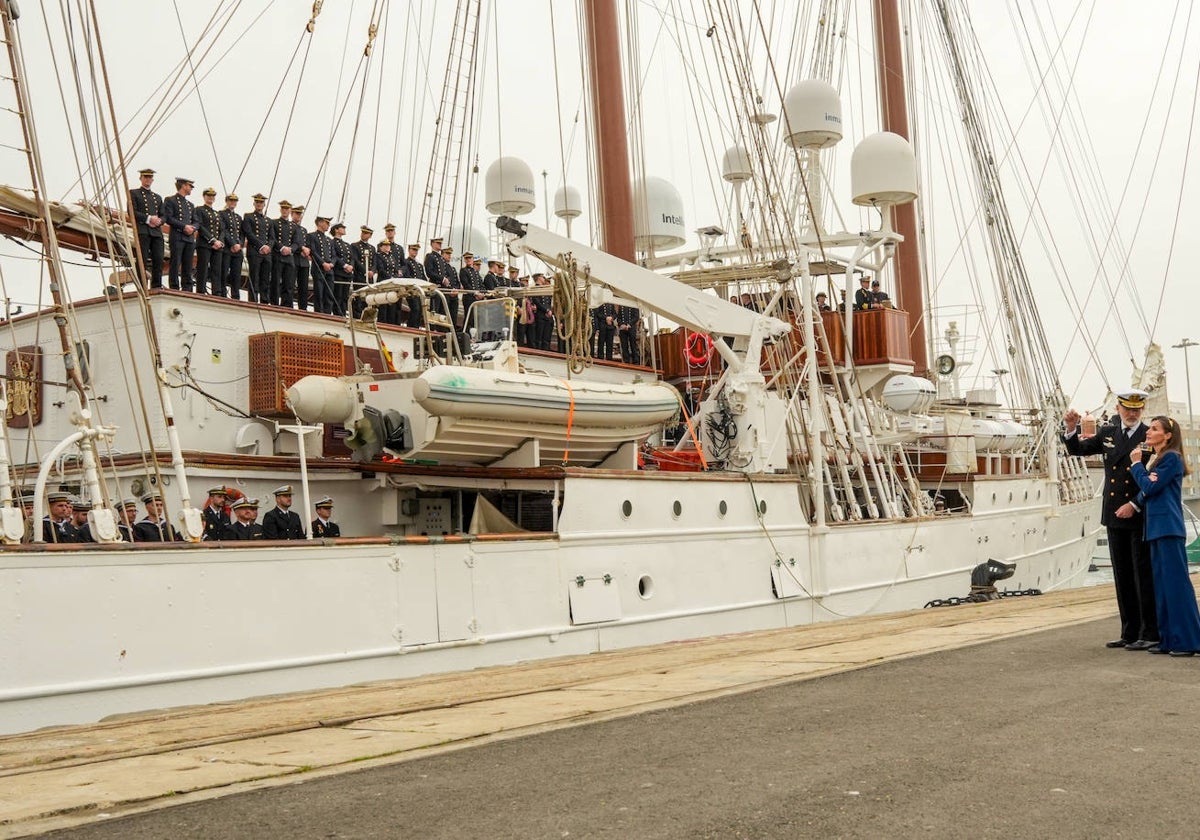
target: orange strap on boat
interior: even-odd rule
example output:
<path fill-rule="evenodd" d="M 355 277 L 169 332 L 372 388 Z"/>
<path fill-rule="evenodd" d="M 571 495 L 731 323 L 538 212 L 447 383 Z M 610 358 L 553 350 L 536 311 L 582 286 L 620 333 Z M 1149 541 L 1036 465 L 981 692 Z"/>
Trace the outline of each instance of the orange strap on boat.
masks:
<path fill-rule="evenodd" d="M 701 446 L 694 429 L 694 427 L 681 393 L 677 391 L 677 396 L 687 428 L 704 471 L 708 469 L 708 465 Z"/>
<path fill-rule="evenodd" d="M 573 418 L 575 407 L 573 392 L 569 380 L 559 380 L 567 388 L 569 399 L 569 406 L 562 464 L 566 466 L 569 460 L 569 445 L 573 422 Z"/>

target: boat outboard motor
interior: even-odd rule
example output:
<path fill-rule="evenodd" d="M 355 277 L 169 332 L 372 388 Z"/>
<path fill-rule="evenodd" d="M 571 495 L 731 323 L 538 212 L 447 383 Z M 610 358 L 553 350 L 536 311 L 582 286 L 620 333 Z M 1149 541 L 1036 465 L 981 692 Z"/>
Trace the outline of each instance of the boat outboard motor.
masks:
<path fill-rule="evenodd" d="M 383 412 L 370 406 L 362 406 L 362 417 L 355 422 L 351 433 L 344 442 L 352 451 L 352 460 L 361 463 L 367 463 L 379 457 L 385 448 L 398 452 L 407 452 L 413 448 L 412 426 L 407 416 L 393 409 L 389 409 Z"/>

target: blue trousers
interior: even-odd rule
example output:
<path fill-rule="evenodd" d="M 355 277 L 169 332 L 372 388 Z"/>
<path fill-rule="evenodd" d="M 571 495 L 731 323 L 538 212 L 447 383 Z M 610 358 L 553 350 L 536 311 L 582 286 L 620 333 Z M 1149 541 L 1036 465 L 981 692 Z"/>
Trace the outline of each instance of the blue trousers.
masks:
<path fill-rule="evenodd" d="M 1187 651 L 1200 652 L 1200 610 L 1197 606 L 1196 595 L 1188 571 L 1184 537 L 1163 537 L 1150 542 L 1160 640 L 1160 647 L 1167 651 Z"/>

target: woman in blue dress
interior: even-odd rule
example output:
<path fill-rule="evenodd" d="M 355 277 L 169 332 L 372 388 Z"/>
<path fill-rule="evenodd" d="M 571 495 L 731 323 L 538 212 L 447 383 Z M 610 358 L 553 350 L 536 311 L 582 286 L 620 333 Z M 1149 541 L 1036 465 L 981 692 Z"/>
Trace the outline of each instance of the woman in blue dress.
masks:
<path fill-rule="evenodd" d="M 1189 575 L 1185 547 L 1186 534 L 1182 511 L 1182 480 L 1187 471 L 1182 442 L 1182 434 L 1178 423 L 1166 416 L 1157 416 L 1150 422 L 1145 441 L 1154 452 L 1146 463 L 1142 463 L 1143 452 L 1135 450 L 1131 456 L 1131 474 L 1141 490 L 1134 504 L 1145 511 L 1145 527 L 1144 538 L 1150 546 L 1161 642 L 1158 647 L 1149 649 L 1151 653 L 1168 653 L 1173 656 L 1191 656 L 1200 651 L 1200 612 Z"/>

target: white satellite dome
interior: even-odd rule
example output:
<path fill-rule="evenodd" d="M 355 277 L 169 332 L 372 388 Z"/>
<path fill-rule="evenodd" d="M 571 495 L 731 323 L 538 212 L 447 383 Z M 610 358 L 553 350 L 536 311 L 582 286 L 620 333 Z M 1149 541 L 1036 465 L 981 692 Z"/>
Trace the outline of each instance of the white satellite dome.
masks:
<path fill-rule="evenodd" d="M 865 138 L 855 148 L 851 158 L 851 180 L 853 203 L 863 206 L 904 204 L 913 201 L 918 195 L 915 155 L 909 142 L 899 135 L 891 132 L 880 132 Z"/>
<path fill-rule="evenodd" d="M 818 149 L 831 147 L 842 139 L 842 113 L 840 100 L 836 89 L 827 82 L 812 79 L 799 82 L 788 91 L 784 100 L 785 129 L 788 133 L 784 140 L 792 147 Z"/>
<path fill-rule="evenodd" d="M 722 160 L 722 178 L 731 183 L 743 183 L 751 179 L 752 175 L 751 162 L 747 150 L 738 144 L 728 148 L 724 153 Z"/>
<path fill-rule="evenodd" d="M 460 225 L 452 225 L 448 235 L 445 240 L 444 245 L 453 249 L 452 261 L 457 261 L 464 252 L 470 252 L 478 256 L 488 256 L 489 241 L 486 235 L 477 228 Z"/>
<path fill-rule="evenodd" d="M 528 164 L 516 157 L 506 156 L 496 160 L 488 167 L 485 177 L 485 208 L 493 214 L 518 216 L 530 213 L 536 206 L 536 198 L 534 176 Z"/>
<path fill-rule="evenodd" d="M 554 210 L 555 216 L 561 219 L 574 219 L 582 214 L 582 204 L 581 195 L 578 189 L 569 185 L 564 185 L 556 190 L 554 197 Z"/>
<path fill-rule="evenodd" d="M 906 375 L 898 375 L 888 380 L 883 389 L 882 396 L 884 403 L 894 411 L 904 414 L 924 414 L 935 401 L 937 394 L 935 386 L 927 379 Z"/>
<path fill-rule="evenodd" d="M 656 250 L 665 250 L 681 246 L 686 240 L 682 197 L 674 186 L 664 179 L 648 175 L 634 188 L 634 224 L 635 246 L 641 251 L 652 247 Z"/>

